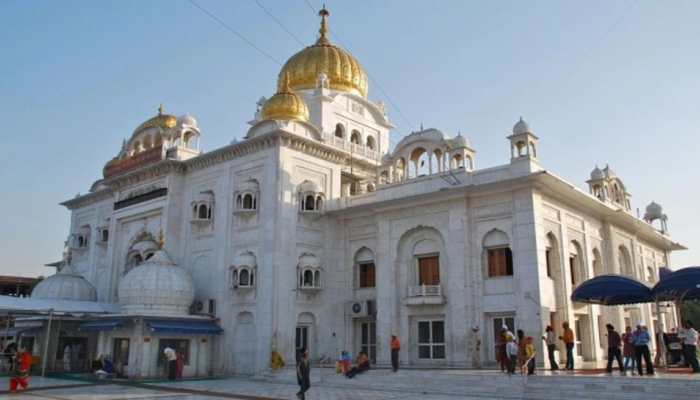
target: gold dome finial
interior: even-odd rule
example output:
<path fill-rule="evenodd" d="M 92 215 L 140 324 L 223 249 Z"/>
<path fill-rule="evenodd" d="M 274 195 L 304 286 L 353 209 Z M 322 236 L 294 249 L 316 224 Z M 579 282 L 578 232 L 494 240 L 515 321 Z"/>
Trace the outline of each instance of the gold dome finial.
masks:
<path fill-rule="evenodd" d="M 330 14 L 325 7 L 325 3 L 322 8 L 319 12 L 319 16 L 321 16 L 321 25 L 319 30 L 320 36 L 316 44 L 326 45 L 330 44 L 330 43 L 326 36 L 328 31 L 327 24 L 327 18 Z"/>
<path fill-rule="evenodd" d="M 163 115 L 164 111 L 163 103 L 160 103 L 158 110 L 158 115 Z"/>

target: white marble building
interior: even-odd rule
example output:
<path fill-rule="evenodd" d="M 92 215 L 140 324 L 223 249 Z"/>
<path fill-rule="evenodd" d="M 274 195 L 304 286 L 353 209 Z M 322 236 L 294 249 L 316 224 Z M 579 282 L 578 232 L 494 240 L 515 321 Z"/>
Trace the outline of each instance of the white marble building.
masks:
<path fill-rule="evenodd" d="M 396 333 L 402 340 L 402 364 L 468 366 L 471 362 L 471 327 L 480 327 L 482 360 L 494 362 L 494 330 L 505 323 L 539 338 L 547 325 L 570 321 L 577 334 L 577 352 L 582 360 L 604 360 L 603 324 L 610 321 L 617 327 L 644 319 L 652 327 L 655 317 L 649 305 L 605 309 L 570 302 L 571 289 L 588 278 L 605 273 L 623 274 L 650 282 L 657 279 L 659 267 L 669 265 L 670 252 L 683 248 L 663 232 L 632 214 L 627 189 L 610 168 L 593 170 L 587 190 L 580 190 L 541 165 L 537 136 L 524 120 L 518 121 L 503 142 L 503 166 L 477 169 L 476 152 L 464 136 L 449 137 L 435 128 L 406 135 L 393 150 L 389 145 L 390 123 L 383 105 L 368 99 L 367 75 L 352 55 L 328 42 L 325 12 L 318 41 L 291 57 L 280 71 L 277 94 L 261 101 L 244 140 L 204 153 L 199 150 L 200 131 L 193 116 L 176 117 L 162 112 L 140 125 L 104 169 L 104 178 L 93 184 L 89 192 L 62 203 L 72 213 L 69 239 L 71 268 L 91 283 L 100 302 L 121 302 L 126 314 L 169 317 L 189 314 L 215 316 L 224 332 L 209 339 L 190 337 L 190 352 L 207 352 L 203 367 L 188 369 L 190 375 L 261 372 L 269 368 L 270 352 L 275 349 L 291 364 L 296 346 L 309 346 L 313 358 L 336 357 L 340 350 L 367 350 L 378 364 L 389 364 L 389 334 Z M 173 260 L 181 280 L 191 279 L 193 295 L 175 294 L 175 305 L 155 295 L 137 301 L 134 292 L 156 290 L 153 282 L 136 286 L 132 275 L 151 264 L 155 255 Z M 156 354 L 136 351 L 145 336 L 128 333 L 133 351 L 146 359 L 138 376 L 155 375 Z M 101 332 L 98 347 L 108 354 L 116 345 L 114 332 Z M 671 324 L 675 315 L 666 311 L 662 323 Z M 164 244 L 153 245 L 161 233 Z M 148 342 L 166 338 L 155 334 Z"/>

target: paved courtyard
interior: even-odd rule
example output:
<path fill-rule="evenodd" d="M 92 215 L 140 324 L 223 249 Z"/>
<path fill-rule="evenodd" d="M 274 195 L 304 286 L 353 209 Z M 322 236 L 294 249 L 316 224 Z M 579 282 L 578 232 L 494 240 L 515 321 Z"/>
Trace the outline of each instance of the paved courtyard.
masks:
<path fill-rule="evenodd" d="M 313 369 L 312 374 L 312 388 L 307 395 L 308 399 L 370 400 L 387 399 L 425 400 L 490 399 L 560 399 L 573 396 L 579 399 L 632 399 L 636 400 L 696 398 L 700 390 L 700 376 L 681 373 L 661 374 L 651 377 L 608 375 L 591 372 L 575 374 L 542 372 L 535 377 L 506 376 L 496 371 L 438 370 L 402 370 L 395 374 L 387 370 L 373 370 L 350 381 L 328 369 Z M 252 378 L 240 377 L 172 382 L 157 382 L 137 383 L 121 381 L 96 381 L 32 377 L 31 390 L 15 394 L 0 391 L 0 400 L 99 400 L 156 399 L 160 400 L 229 399 L 254 400 L 295 399 L 297 388 L 293 369 L 288 369 L 268 376 Z M 7 389 L 8 378 L 0 378 L 2 389 Z"/>

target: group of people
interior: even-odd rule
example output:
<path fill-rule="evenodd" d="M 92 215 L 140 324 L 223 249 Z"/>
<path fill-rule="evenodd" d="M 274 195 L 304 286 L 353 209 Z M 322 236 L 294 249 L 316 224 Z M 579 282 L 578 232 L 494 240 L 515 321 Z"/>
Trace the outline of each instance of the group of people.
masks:
<path fill-rule="evenodd" d="M 521 374 L 531 375 L 535 374 L 535 358 L 536 352 L 532 336 L 525 336 L 524 331 L 520 330 L 516 331 L 517 337 L 509 330 L 508 326 L 503 325 L 496 345 L 497 357 L 501 367 L 501 371 L 510 374 L 514 374 L 517 366 Z"/>
<path fill-rule="evenodd" d="M 353 378 L 357 375 L 369 370 L 371 365 L 369 355 L 364 351 L 360 351 L 355 360 L 355 366 L 352 366 L 352 360 L 350 354 L 346 351 L 342 351 L 336 365 L 337 372 L 341 373 L 349 379 Z M 310 365 L 308 349 L 303 348 L 298 350 L 297 355 L 297 379 L 300 389 L 296 395 L 301 400 L 305 399 L 305 393 L 310 389 Z M 391 335 L 390 344 L 392 371 L 397 373 L 399 366 L 399 355 L 401 347 L 401 343 L 397 335 Z"/>
<path fill-rule="evenodd" d="M 183 378 L 184 361 L 184 357 L 182 353 L 173 349 L 167 346 L 163 351 L 164 356 L 167 363 L 167 375 L 169 380 L 179 380 Z"/>

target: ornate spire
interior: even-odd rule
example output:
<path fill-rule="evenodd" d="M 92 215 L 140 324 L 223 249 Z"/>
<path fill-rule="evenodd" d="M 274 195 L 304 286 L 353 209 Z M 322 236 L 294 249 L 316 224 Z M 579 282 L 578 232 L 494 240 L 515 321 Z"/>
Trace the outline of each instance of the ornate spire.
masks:
<path fill-rule="evenodd" d="M 330 14 L 326 9 L 324 4 L 323 8 L 319 12 L 319 16 L 321 16 L 321 25 L 319 30 L 320 36 L 316 43 L 318 45 L 326 45 L 330 44 L 330 43 L 327 37 L 328 30 L 327 23 L 327 18 Z"/>

